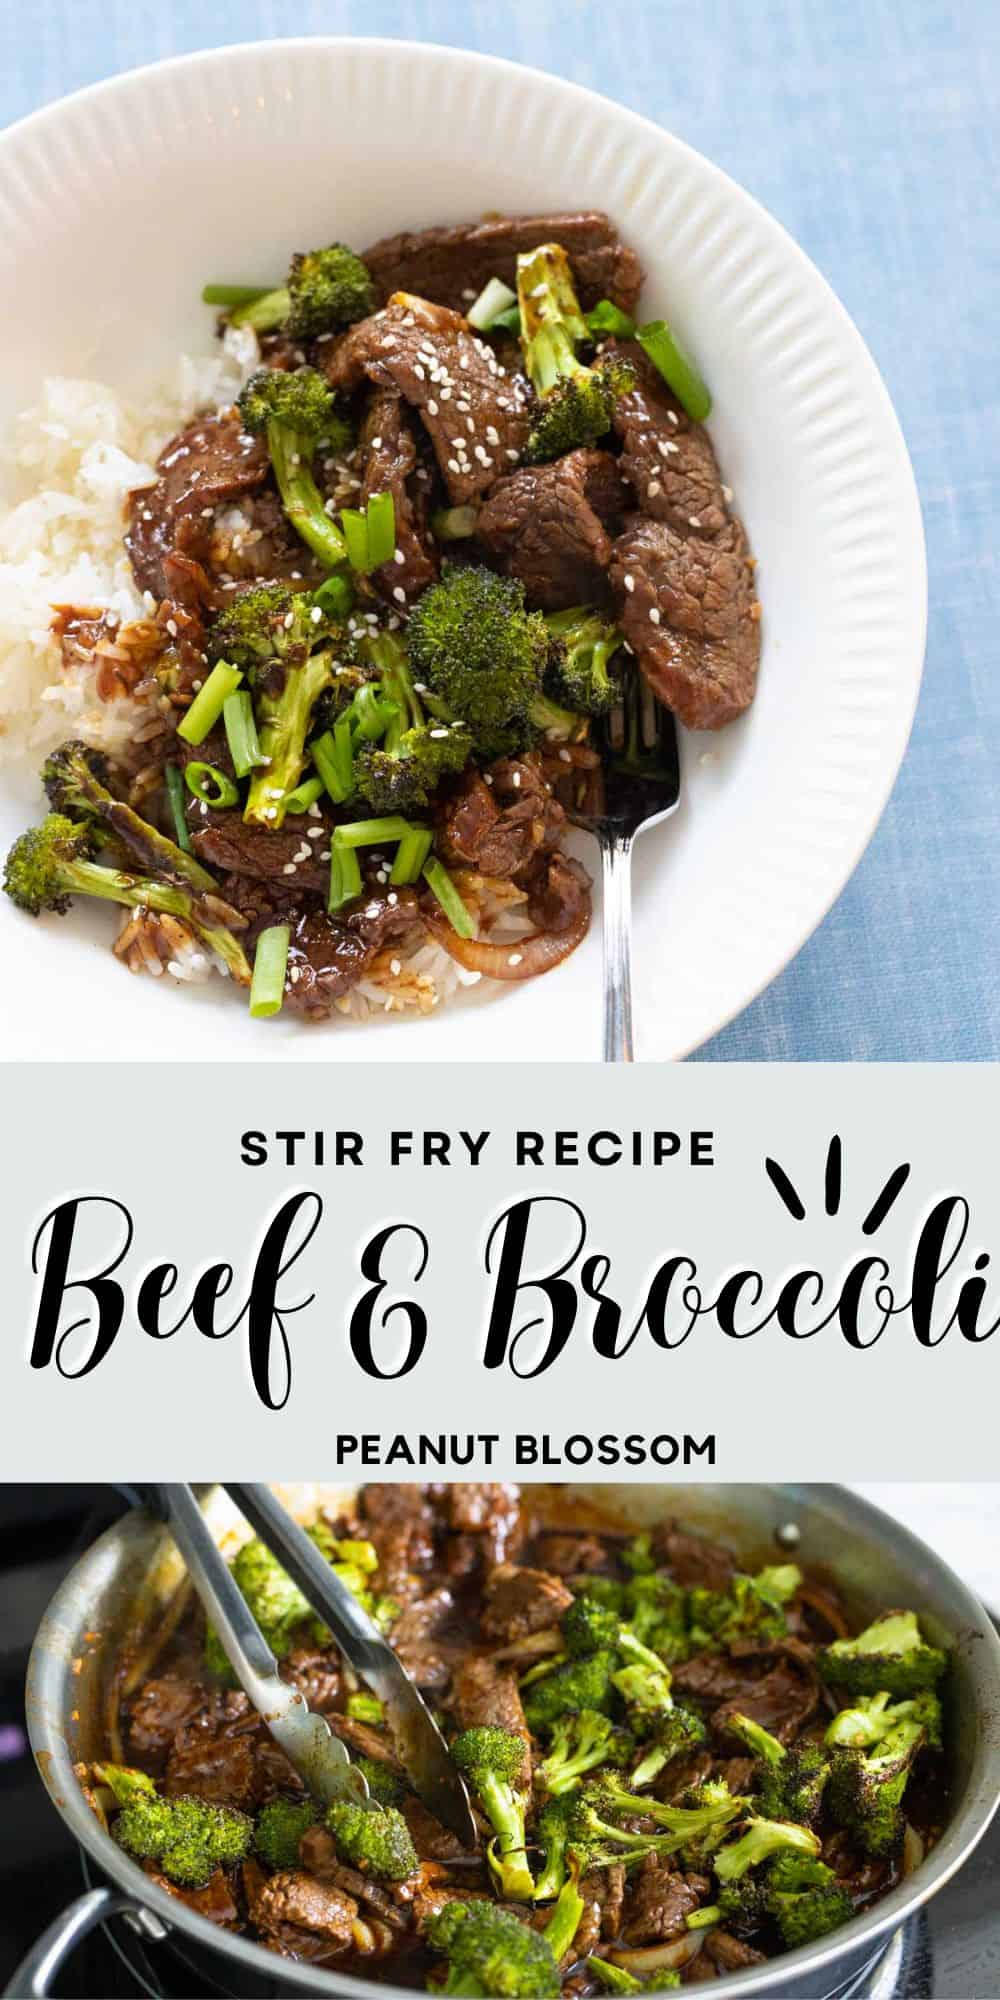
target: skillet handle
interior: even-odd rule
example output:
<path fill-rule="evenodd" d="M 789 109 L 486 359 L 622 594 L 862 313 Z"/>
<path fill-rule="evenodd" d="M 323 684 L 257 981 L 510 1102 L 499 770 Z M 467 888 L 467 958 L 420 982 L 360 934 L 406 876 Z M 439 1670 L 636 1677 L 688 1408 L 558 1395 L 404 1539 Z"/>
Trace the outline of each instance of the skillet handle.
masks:
<path fill-rule="evenodd" d="M 95 1927 L 114 1915 L 125 1914 L 132 1916 L 143 1930 L 155 1922 L 157 1936 L 163 1936 L 163 1927 L 134 1897 L 101 1886 L 80 1896 L 51 1924 L 17 1968 L 4 1990 L 4 2000 L 45 2000 L 66 1959 Z"/>

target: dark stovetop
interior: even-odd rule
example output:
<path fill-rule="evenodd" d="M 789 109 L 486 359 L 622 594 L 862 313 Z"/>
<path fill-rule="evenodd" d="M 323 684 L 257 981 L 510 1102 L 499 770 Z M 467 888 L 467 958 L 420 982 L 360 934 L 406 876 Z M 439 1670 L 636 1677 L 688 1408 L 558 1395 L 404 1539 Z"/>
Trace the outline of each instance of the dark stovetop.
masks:
<path fill-rule="evenodd" d="M 122 1504 L 108 1486 L 36 1488 L 0 1485 L 0 1597 L 5 1613 L 0 1625 L 0 1991 L 21 1957 L 48 1924 L 85 1886 L 80 1852 L 44 1793 L 31 1759 L 23 1722 L 23 1685 L 29 1647 L 51 1594 L 80 1551 L 122 1511 Z M 955 1880 L 894 1938 L 877 1968 L 838 2000 L 998 2000 L 1000 1993 L 1000 1827 L 997 1823 Z M 88 1939 L 53 1992 L 67 2000 L 153 1995 L 168 2000 L 215 2000 L 220 1989 L 193 1981 L 166 1945 L 148 1945 L 121 1921 Z"/>

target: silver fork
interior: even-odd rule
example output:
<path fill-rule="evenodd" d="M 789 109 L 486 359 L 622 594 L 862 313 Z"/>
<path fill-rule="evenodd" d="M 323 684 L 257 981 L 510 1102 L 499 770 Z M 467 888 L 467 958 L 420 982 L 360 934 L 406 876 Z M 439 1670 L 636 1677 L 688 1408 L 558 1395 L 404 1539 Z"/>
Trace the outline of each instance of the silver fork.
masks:
<path fill-rule="evenodd" d="M 594 727 L 593 742 L 601 757 L 600 767 L 588 775 L 585 794 L 569 813 L 574 823 L 595 835 L 601 848 L 603 887 L 604 1007 L 603 1060 L 609 1063 L 634 1060 L 631 979 L 631 865 L 633 844 L 638 835 L 672 814 L 679 804 L 681 784 L 679 747 L 674 716 L 656 701 L 631 659 L 624 670 L 622 704 Z"/>

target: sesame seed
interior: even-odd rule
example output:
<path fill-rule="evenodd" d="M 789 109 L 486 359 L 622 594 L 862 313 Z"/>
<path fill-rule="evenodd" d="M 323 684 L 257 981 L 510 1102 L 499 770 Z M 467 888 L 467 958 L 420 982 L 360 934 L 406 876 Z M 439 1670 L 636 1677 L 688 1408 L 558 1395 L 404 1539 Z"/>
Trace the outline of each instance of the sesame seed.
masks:
<path fill-rule="evenodd" d="M 732 502 L 733 496 L 733 490 L 730 486 L 723 484 L 721 489 L 724 498 L 727 504 Z"/>
<path fill-rule="evenodd" d="M 376 451 L 381 449 L 383 441 L 380 434 L 373 437 L 371 441 L 371 448 Z"/>
<path fill-rule="evenodd" d="M 426 410 L 429 415 L 434 416 L 438 414 L 438 403 L 432 399 L 426 403 Z"/>
<path fill-rule="evenodd" d="M 649 481 L 647 489 L 647 493 L 649 497 L 654 497 L 660 494 L 662 490 L 661 482 L 657 479 Z"/>
<path fill-rule="evenodd" d="M 172 617 L 166 621 L 166 629 L 171 636 L 176 638 L 178 634 L 178 627 L 176 622 Z"/>
<path fill-rule="evenodd" d="M 701 518 L 693 515 L 688 517 L 688 524 L 693 528 L 698 529 L 701 525 Z"/>
<path fill-rule="evenodd" d="M 523 959 L 523 954 L 516 952 L 511 952 L 508 957 L 508 964 L 512 967 L 519 965 Z"/>
<path fill-rule="evenodd" d="M 402 566 L 405 562 L 405 555 L 401 549 L 396 548 L 393 555 L 393 559 L 396 564 Z"/>
<path fill-rule="evenodd" d="M 395 890 L 389 892 L 387 899 L 387 902 L 390 907 L 395 907 L 398 903 L 398 896 Z"/>
<path fill-rule="evenodd" d="M 425 368 L 418 362 L 413 364 L 413 372 L 417 379 L 421 381 L 425 380 Z"/>
<path fill-rule="evenodd" d="M 518 771 L 514 771 L 512 775 L 512 785 L 514 789 L 519 789 L 521 785 L 521 773 Z"/>
<path fill-rule="evenodd" d="M 452 386 L 449 384 L 441 388 L 441 400 L 446 401 L 450 400 L 452 396 Z"/>
<path fill-rule="evenodd" d="M 649 618 L 650 622 L 657 626 L 661 623 L 661 614 L 659 609 L 655 606 L 650 608 L 649 613 Z"/>
<path fill-rule="evenodd" d="M 323 615 L 322 610 L 319 606 L 314 606 L 310 613 L 311 622 L 318 624 L 322 622 Z"/>
<path fill-rule="evenodd" d="M 471 415 L 467 417 L 466 422 L 467 429 L 469 433 L 474 435 L 475 431 L 475 420 Z"/>
<path fill-rule="evenodd" d="M 390 971 L 393 976 L 399 976 L 401 972 L 401 961 L 397 958 L 393 958 L 390 962 Z"/>
<path fill-rule="evenodd" d="M 515 462 L 519 459 L 520 454 L 516 449 L 510 448 L 506 448 L 505 455 L 508 460 Z"/>
<path fill-rule="evenodd" d="M 464 437 L 460 435 L 452 437 L 450 441 L 454 448 L 458 450 L 464 449 Z"/>
<path fill-rule="evenodd" d="M 499 434 L 495 426 L 487 425 L 485 434 L 487 442 L 495 446 L 500 444 Z"/>
<path fill-rule="evenodd" d="M 429 736 L 434 739 L 443 739 L 447 737 L 448 733 L 447 729 L 442 727 L 429 730 Z"/>
<path fill-rule="evenodd" d="M 633 575 L 628 574 L 623 578 L 625 590 L 630 594 L 634 592 L 635 586 L 635 580 Z"/>
<path fill-rule="evenodd" d="M 459 358 L 459 367 L 464 372 L 468 371 L 471 365 L 471 357 L 466 353 L 462 353 Z"/>
<path fill-rule="evenodd" d="M 450 458 L 448 461 L 448 469 L 457 475 L 460 470 L 458 460 L 454 458 Z"/>
<path fill-rule="evenodd" d="M 282 874 L 289 875 L 296 873 L 296 862 L 289 862 L 283 866 Z"/>
<path fill-rule="evenodd" d="M 284 629 L 288 630 L 291 629 L 294 623 L 294 613 L 290 611 L 284 616 L 283 623 Z"/>
<path fill-rule="evenodd" d="M 324 829 L 319 826 L 315 826 L 307 830 L 307 838 L 311 840 L 321 839 L 324 835 Z"/>
<path fill-rule="evenodd" d="M 405 605 L 406 599 L 406 595 L 405 591 L 402 587 L 397 585 L 393 589 L 392 595 L 397 602 Z"/>

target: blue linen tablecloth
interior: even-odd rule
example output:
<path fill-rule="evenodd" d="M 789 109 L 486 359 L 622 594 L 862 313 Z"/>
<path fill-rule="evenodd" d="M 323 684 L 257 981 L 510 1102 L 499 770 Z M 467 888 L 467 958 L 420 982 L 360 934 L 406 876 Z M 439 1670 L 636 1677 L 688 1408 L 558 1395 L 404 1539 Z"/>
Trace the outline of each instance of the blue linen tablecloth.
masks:
<path fill-rule="evenodd" d="M 789 228 L 830 281 L 859 325 L 889 386 L 914 459 L 930 550 L 930 627 L 925 684 L 910 749 L 883 823 L 849 886 L 815 937 L 766 993 L 701 1053 L 709 1059 L 995 1059 L 1000 1057 L 1000 693 L 996 532 L 1000 494 L 1000 405 L 997 328 L 1000 311 L 1000 10 L 993 0 L 723 0 L 636 0 L 622 9 L 584 0 L 180 0 L 155 9 L 124 0 L 39 0 L 30 8 L 0 10 L 0 123 L 111 73 L 201 46 L 275 36 L 329 33 L 380 34 L 463 45 L 548 69 L 604 92 L 673 130 L 733 174 Z"/>

